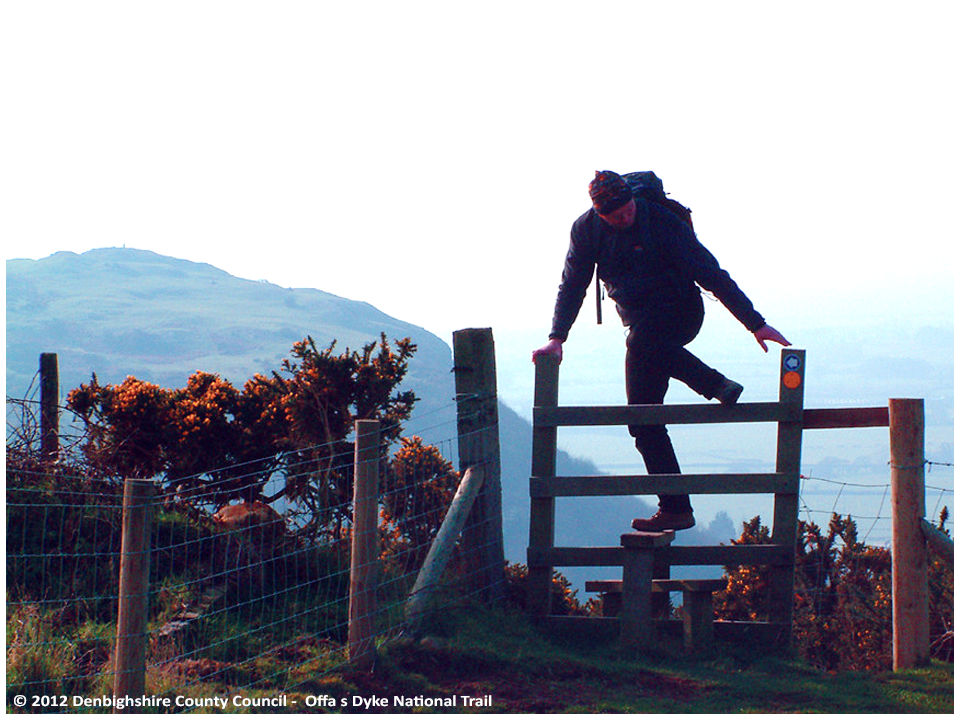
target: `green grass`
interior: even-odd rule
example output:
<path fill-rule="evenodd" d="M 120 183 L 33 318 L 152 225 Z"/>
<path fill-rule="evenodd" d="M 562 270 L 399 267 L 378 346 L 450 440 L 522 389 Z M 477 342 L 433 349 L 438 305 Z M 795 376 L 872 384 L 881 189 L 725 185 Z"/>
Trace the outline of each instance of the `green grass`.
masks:
<path fill-rule="evenodd" d="M 480 712 L 543 713 L 905 713 L 953 713 L 953 665 L 935 662 L 928 667 L 895 673 L 831 673 L 814 669 L 784 650 L 723 643 L 698 653 L 685 652 L 678 638 L 667 638 L 645 652 L 625 650 L 614 643 L 583 636 L 551 636 L 543 633 L 522 615 L 472 606 L 440 611 L 429 626 L 432 634 L 421 640 L 400 638 L 381 645 L 374 672 L 351 671 L 341 644 L 305 635 L 279 650 L 265 651 L 264 638 L 256 638 L 256 647 L 231 648 L 231 658 L 259 656 L 238 665 L 202 653 L 193 661 L 179 663 L 176 672 L 156 666 L 147 674 L 148 693 L 160 696 L 289 697 L 288 711 L 317 712 L 306 704 L 307 695 L 335 698 L 338 707 L 324 710 L 353 710 L 353 698 L 388 698 L 391 704 L 385 711 L 414 711 L 392 707 L 393 696 L 436 698 L 492 696 L 493 707 L 476 708 Z M 104 636 L 108 628 L 88 623 L 75 631 L 69 653 L 55 644 L 33 651 L 8 654 L 8 711 L 12 691 L 25 686 L 47 692 L 109 693 L 109 667 L 83 681 L 83 687 L 66 687 L 57 679 L 77 674 L 75 648 Z M 8 638 L 42 638 L 42 618 L 28 611 L 8 620 Z M 213 624 L 203 630 L 203 639 L 244 629 Z M 431 712 L 471 712 L 461 704 L 456 708 L 426 708 Z"/>
<path fill-rule="evenodd" d="M 821 672 L 782 652 L 720 643 L 708 652 L 686 653 L 678 641 L 667 640 L 646 652 L 629 651 L 583 638 L 546 637 L 522 617 L 475 609 L 471 612 L 459 611 L 447 616 L 438 630 L 440 636 L 421 643 L 395 643 L 384 648 L 379 668 L 380 684 L 406 692 L 441 697 L 467 689 L 471 695 L 492 694 L 494 711 L 517 712 L 717 713 L 751 712 L 802 713 L 953 713 L 953 665 L 936 662 L 928 667 L 904 672 L 875 674 Z"/>

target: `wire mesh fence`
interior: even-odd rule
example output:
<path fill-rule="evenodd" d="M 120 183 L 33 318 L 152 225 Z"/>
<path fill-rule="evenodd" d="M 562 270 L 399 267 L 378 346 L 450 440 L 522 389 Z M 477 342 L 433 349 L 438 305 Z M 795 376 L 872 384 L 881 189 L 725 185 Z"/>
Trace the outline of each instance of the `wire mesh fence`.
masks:
<path fill-rule="evenodd" d="M 306 448 L 280 459 L 282 468 L 265 482 L 261 472 L 241 465 L 213 470 L 191 478 L 149 480 L 147 536 L 149 540 L 149 584 L 146 593 L 145 688 L 141 709 L 192 710 L 223 697 L 225 687 L 249 707 L 295 693 L 314 696 L 323 691 L 329 678 L 349 664 L 351 529 L 354 525 L 354 499 L 343 492 L 359 470 L 352 455 Z M 8 406 L 7 521 L 7 708 L 16 696 L 111 702 L 116 709 L 118 609 L 124 597 L 119 584 L 123 562 L 123 480 L 95 477 L 63 456 L 56 466 L 32 460 L 31 438 L 10 431 Z M 378 644 L 405 633 L 404 604 L 461 477 L 441 450 L 454 448 L 455 435 L 428 445 L 418 437 L 404 438 L 392 447 L 377 447 L 374 460 L 379 483 L 375 499 L 375 603 L 368 642 Z M 476 549 L 459 548 L 437 594 L 439 607 L 484 593 Z M 266 503 L 263 496 L 278 486 L 324 488 L 324 499 L 339 498 L 339 502 L 317 502 L 317 493 Z M 474 513 L 463 535 L 487 520 Z M 233 502 L 223 503 L 227 485 Z M 18 412 L 30 404 L 15 403 Z"/>

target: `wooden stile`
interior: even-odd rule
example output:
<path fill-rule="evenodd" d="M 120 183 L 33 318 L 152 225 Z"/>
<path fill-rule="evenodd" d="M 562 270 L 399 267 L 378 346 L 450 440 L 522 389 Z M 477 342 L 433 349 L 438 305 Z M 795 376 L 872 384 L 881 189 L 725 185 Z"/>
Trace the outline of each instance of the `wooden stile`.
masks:
<path fill-rule="evenodd" d="M 766 565 L 775 575 L 775 596 L 771 598 L 771 622 L 764 627 L 788 628 L 791 621 L 793 573 L 799 490 L 801 435 L 807 421 L 812 427 L 871 426 L 885 422 L 885 415 L 876 409 L 832 411 L 803 411 L 805 351 L 788 348 L 781 352 L 780 392 L 778 402 L 746 403 L 729 406 L 710 404 L 585 407 L 558 405 L 558 360 L 547 356 L 536 359 L 532 471 L 530 482 L 531 508 L 530 540 L 527 557 L 530 570 L 528 609 L 535 617 L 549 614 L 549 582 L 554 566 L 623 566 L 625 583 L 648 587 L 648 580 L 668 578 L 671 565 Z M 641 559 L 624 547 L 554 548 L 555 497 L 567 497 L 660 494 L 733 494 L 737 493 L 769 493 L 774 495 L 773 544 L 763 545 L 697 546 L 663 547 Z M 555 472 L 557 430 L 558 426 L 720 423 L 750 423 L 755 422 L 778 422 L 777 470 L 772 473 L 702 474 L 558 477 Z M 638 614 L 648 613 L 647 600 L 636 598 L 624 604 L 629 618 L 622 636 L 635 643 L 646 643 L 649 624 L 638 626 Z M 701 603 L 690 611 L 700 616 L 711 611 Z"/>
<path fill-rule="evenodd" d="M 912 637 L 902 642 L 895 665 L 906 667 L 923 661 L 929 654 L 926 638 L 925 602 L 916 596 L 926 585 L 925 565 L 921 558 L 925 536 L 931 549 L 952 561 L 952 542 L 923 520 L 922 401 L 890 401 L 890 407 L 804 409 L 805 350 L 781 349 L 779 396 L 777 403 L 745 403 L 727 407 L 715 405 L 642 405 L 607 407 L 558 406 L 558 360 L 538 357 L 535 384 L 532 474 L 530 480 L 531 520 L 528 562 L 530 569 L 529 609 L 536 617 L 549 614 L 549 580 L 554 566 L 623 566 L 625 587 L 646 586 L 648 577 L 667 578 L 672 565 L 761 565 L 770 568 L 769 622 L 714 623 L 720 637 L 758 637 L 789 641 L 793 607 L 793 588 L 803 430 L 890 426 L 892 462 L 896 495 L 894 535 L 895 554 L 906 553 L 895 571 L 894 595 L 901 595 L 899 602 L 904 625 L 895 634 Z M 554 500 L 559 497 L 712 493 L 771 493 L 775 497 L 771 545 L 674 546 L 657 549 L 652 566 L 649 558 L 639 559 L 625 547 L 554 547 Z M 557 477 L 555 470 L 557 428 L 563 426 L 766 422 L 778 423 L 776 463 L 774 473 L 701 474 Z M 627 604 L 626 637 L 644 643 L 647 630 L 637 624 L 639 615 L 647 611 L 646 600 L 634 598 Z M 590 619 L 546 617 L 557 627 L 591 627 Z M 702 603 L 691 609 L 700 628 L 710 608 Z M 609 627 L 614 618 L 593 627 Z"/>

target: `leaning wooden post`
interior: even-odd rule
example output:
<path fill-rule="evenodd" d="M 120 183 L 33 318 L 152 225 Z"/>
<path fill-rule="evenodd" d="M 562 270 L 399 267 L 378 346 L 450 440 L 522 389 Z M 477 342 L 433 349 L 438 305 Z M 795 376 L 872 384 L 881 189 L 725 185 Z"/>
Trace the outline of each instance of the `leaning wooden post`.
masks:
<path fill-rule="evenodd" d="M 948 535 L 928 521 L 924 520 L 921 523 L 921 531 L 926 541 L 928 550 L 937 555 L 952 568 L 954 561 L 954 544 L 952 539 Z"/>
<path fill-rule="evenodd" d="M 119 586 L 119 603 L 115 652 L 114 696 L 137 698 L 145 695 L 146 651 L 148 642 L 147 627 L 149 608 L 150 530 L 154 489 L 152 482 L 140 479 L 126 479 L 124 485 Z M 131 707 L 128 712 L 135 712 Z"/>
<path fill-rule="evenodd" d="M 924 538 L 921 525 L 925 512 L 924 404 L 922 399 L 889 399 L 891 471 L 892 537 L 893 666 L 894 670 L 915 667 L 929 661 L 929 621 L 927 565 Z"/>
<path fill-rule="evenodd" d="M 498 407 L 494 340 L 491 328 L 457 330 L 453 335 L 455 385 L 457 400 L 458 451 L 461 473 L 472 467 L 483 467 L 484 482 L 464 529 L 463 548 L 475 570 L 471 574 L 473 587 L 481 598 L 496 602 L 502 599 L 504 591 L 504 562 Z"/>
<path fill-rule="evenodd" d="M 57 353 L 41 353 L 39 365 L 41 398 L 40 404 L 41 458 L 44 463 L 55 462 L 59 454 L 59 381 L 58 358 Z"/>
<path fill-rule="evenodd" d="M 546 355 L 535 358 L 534 423 L 532 442 L 531 474 L 533 478 L 551 478 L 556 475 L 557 429 L 555 425 L 539 425 L 536 415 L 538 408 L 555 408 L 558 404 L 559 360 L 555 357 Z M 553 549 L 555 534 L 555 499 L 551 497 L 531 497 L 528 560 L 529 571 L 527 594 L 527 612 L 536 617 L 544 617 L 550 613 L 551 587 L 553 568 L 547 565 L 537 565 L 529 559 L 530 552 Z"/>
<path fill-rule="evenodd" d="M 458 537 L 462 531 L 484 481 L 484 468 L 468 468 L 460 482 L 442 523 L 435 537 L 405 606 L 405 614 L 408 627 L 413 634 L 418 633 L 430 600 L 453 553 Z"/>
<path fill-rule="evenodd" d="M 372 668 L 376 655 L 375 641 L 376 623 L 376 594 L 378 578 L 378 504 L 380 424 L 378 420 L 356 420 L 355 425 L 355 443 L 353 521 L 351 545 L 351 564 L 348 618 L 348 650 L 350 662 L 360 669 Z"/>

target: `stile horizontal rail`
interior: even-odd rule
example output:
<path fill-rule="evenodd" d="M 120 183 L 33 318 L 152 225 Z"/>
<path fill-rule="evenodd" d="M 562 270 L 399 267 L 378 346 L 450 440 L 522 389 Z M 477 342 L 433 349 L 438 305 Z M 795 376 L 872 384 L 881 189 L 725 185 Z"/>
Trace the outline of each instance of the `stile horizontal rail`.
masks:
<path fill-rule="evenodd" d="M 671 424 L 697 424 L 755 422 L 792 422 L 801 420 L 801 415 L 793 408 L 777 402 L 745 403 L 732 406 L 695 404 L 656 405 L 582 406 L 533 407 L 533 427 Z"/>
<path fill-rule="evenodd" d="M 744 403 L 730 407 L 695 404 L 659 405 L 587 406 L 533 407 L 533 423 L 535 427 L 666 424 L 694 424 L 756 422 L 789 422 L 798 420 L 795 411 L 778 403 Z M 886 407 L 803 409 L 800 419 L 803 429 L 833 429 L 889 426 L 889 414 L 887 406 Z"/>
<path fill-rule="evenodd" d="M 736 474 L 670 474 L 611 476 L 559 476 L 530 479 L 530 495 L 535 498 L 638 495 L 669 493 L 686 494 L 778 493 L 785 492 L 796 492 L 797 486 L 796 479 L 788 473 L 767 473 L 749 474 L 740 473 Z"/>
<path fill-rule="evenodd" d="M 869 427 L 889 427 L 889 407 L 873 407 L 871 408 L 842 408 L 820 409 L 804 409 L 803 414 L 803 429 L 831 429 Z"/>
<path fill-rule="evenodd" d="M 658 556 L 671 565 L 683 566 L 722 565 L 791 565 L 793 561 L 793 548 L 777 545 L 757 544 L 751 545 L 670 546 L 658 550 Z M 626 550 L 621 546 L 604 547 L 551 547 L 547 548 L 527 547 L 528 564 L 570 567 L 613 567 L 623 565 Z"/>

